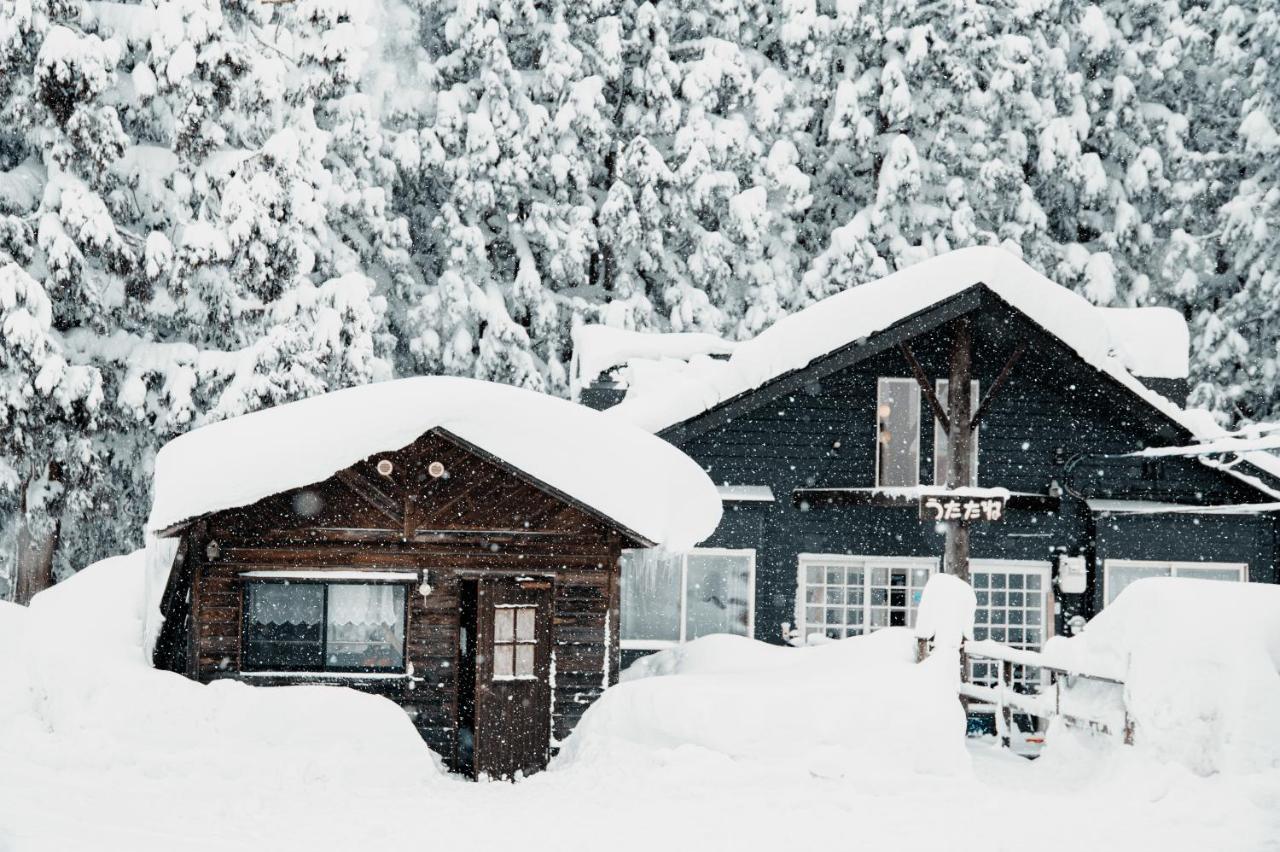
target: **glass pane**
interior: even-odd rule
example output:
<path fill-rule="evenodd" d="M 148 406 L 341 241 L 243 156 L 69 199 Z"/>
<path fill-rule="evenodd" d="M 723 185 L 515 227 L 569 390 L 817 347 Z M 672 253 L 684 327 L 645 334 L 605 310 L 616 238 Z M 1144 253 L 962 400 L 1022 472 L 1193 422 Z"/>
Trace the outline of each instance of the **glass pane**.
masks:
<path fill-rule="evenodd" d="M 947 467 L 949 463 L 949 439 L 940 422 L 934 417 L 934 484 L 946 485 Z M 975 429 L 972 437 L 969 485 L 977 485 L 977 472 L 978 442 L 980 429 Z M 935 391 L 944 408 L 948 406 L 949 383 L 947 379 L 936 380 Z M 971 412 L 976 412 L 980 401 L 978 380 L 971 381 L 970 400 Z"/>
<path fill-rule="evenodd" d="M 495 606 L 494 625 L 494 642 L 511 642 L 514 638 L 514 608 Z"/>
<path fill-rule="evenodd" d="M 1142 578 L 1170 576 L 1170 566 L 1163 564 L 1113 565 L 1106 565 L 1106 588 L 1107 604 L 1111 603 L 1127 586 Z"/>
<path fill-rule="evenodd" d="M 877 485 L 884 487 L 911 487 L 919 484 L 920 395 L 919 386 L 911 379 L 880 379 L 878 386 L 877 425 L 879 447 L 878 456 Z"/>
<path fill-rule="evenodd" d="M 1199 579 L 1225 581 L 1241 581 L 1240 570 L 1231 568 L 1207 568 L 1188 566 L 1180 566 L 1175 569 L 1175 576 Z"/>
<path fill-rule="evenodd" d="M 715 633 L 748 634 L 751 559 L 748 555 L 720 554 L 692 551 L 687 555 L 686 624 L 686 638 L 691 639 Z"/>
<path fill-rule="evenodd" d="M 515 660 L 514 671 L 516 677 L 525 678 L 529 678 L 534 677 L 534 659 L 535 645 L 531 644 L 521 644 L 515 646 Z"/>
<path fill-rule="evenodd" d="M 324 664 L 323 624 L 324 586 L 319 584 L 253 583 L 245 587 L 248 620 L 244 664 L 245 668 L 253 670 L 320 670 Z"/>
<path fill-rule="evenodd" d="M 829 585 L 839 585 L 843 584 L 844 578 L 844 570 L 838 567 L 829 567 L 826 572 L 826 583 Z"/>
<path fill-rule="evenodd" d="M 328 587 L 328 620 L 326 632 L 326 661 L 329 668 L 398 669 L 402 667 L 405 638 L 405 587 L 397 585 L 336 584 Z"/>
<path fill-rule="evenodd" d="M 822 584 L 824 577 L 824 568 L 819 565 L 809 565 L 806 574 L 806 580 L 808 584 Z"/>
<path fill-rule="evenodd" d="M 679 641 L 680 631 L 681 555 L 651 549 L 623 551 L 621 563 L 621 639 L 626 640 L 654 640 Z"/>
<path fill-rule="evenodd" d="M 516 610 L 516 637 L 517 641 L 526 642 L 530 642 L 534 640 L 535 636 L 535 609 L 532 607 L 523 607 Z"/>
<path fill-rule="evenodd" d="M 494 645 L 493 654 L 493 673 L 494 679 L 511 678 L 514 672 L 513 663 L 513 650 L 515 646 L 507 644 Z"/>
<path fill-rule="evenodd" d="M 827 604 L 844 604 L 844 587 L 827 587 L 825 597 Z"/>

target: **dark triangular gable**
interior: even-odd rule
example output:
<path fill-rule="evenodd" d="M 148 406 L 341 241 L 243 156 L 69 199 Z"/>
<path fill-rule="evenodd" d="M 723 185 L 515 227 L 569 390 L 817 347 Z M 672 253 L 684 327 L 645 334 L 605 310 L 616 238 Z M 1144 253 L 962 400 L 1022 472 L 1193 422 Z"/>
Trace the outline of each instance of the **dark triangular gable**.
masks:
<path fill-rule="evenodd" d="M 1021 327 L 1020 331 L 1030 337 L 1032 349 L 1059 359 L 1096 376 L 1116 403 L 1127 407 L 1149 429 L 1152 444 L 1176 445 L 1193 443 L 1195 437 L 1181 424 L 1109 374 L 1086 361 L 1076 351 L 1021 310 L 1010 304 L 989 288 L 979 283 L 926 309 L 902 318 L 890 327 L 842 346 L 800 368 L 775 377 L 757 388 L 744 392 L 686 420 L 661 430 L 659 435 L 677 446 L 686 446 L 690 441 L 725 425 L 742 415 L 798 392 L 808 385 L 943 327 L 962 316 L 978 313 L 1003 315 Z M 1269 474 L 1249 466 L 1266 485 L 1280 485 Z"/>

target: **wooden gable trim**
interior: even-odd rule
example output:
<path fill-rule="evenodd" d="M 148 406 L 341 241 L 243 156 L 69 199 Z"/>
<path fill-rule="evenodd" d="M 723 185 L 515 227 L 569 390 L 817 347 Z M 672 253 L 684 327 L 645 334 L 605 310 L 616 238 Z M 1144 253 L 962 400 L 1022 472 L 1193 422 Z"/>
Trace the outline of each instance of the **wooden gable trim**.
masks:
<path fill-rule="evenodd" d="M 654 547 L 657 543 L 629 528 L 594 508 L 541 480 L 442 427 L 436 427 L 427 434 L 435 434 L 459 447 L 496 466 L 513 477 L 574 508 L 611 530 L 618 532 L 628 539 L 630 544 L 635 547 Z M 619 487 L 625 487 L 626 483 L 619 483 Z"/>

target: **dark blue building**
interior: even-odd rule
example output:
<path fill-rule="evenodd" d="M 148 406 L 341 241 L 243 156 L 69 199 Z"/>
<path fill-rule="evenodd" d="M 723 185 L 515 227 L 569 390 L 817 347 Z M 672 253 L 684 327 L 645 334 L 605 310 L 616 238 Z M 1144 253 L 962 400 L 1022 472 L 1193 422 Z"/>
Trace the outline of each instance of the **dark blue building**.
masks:
<path fill-rule="evenodd" d="M 734 632 L 777 643 L 856 635 L 887 625 L 911 625 L 922 586 L 942 566 L 943 528 L 920 514 L 920 500 L 943 490 L 947 440 L 928 397 L 944 400 L 957 323 L 966 322 L 972 337 L 972 406 L 979 413 L 970 494 L 1003 497 L 1002 520 L 971 524 L 971 578 L 979 599 L 978 636 L 1032 649 L 1095 614 L 1136 578 L 1175 575 L 1243 582 L 1277 582 L 1275 509 L 1280 508 L 1280 459 L 1259 451 L 1225 452 L 1220 430 L 1204 412 L 1186 411 L 1187 330 L 1181 315 L 1166 309 L 1100 310 L 998 249 L 968 249 L 943 256 L 820 301 L 733 348 L 701 336 L 645 335 L 592 327 L 579 331 L 575 357 L 581 400 L 654 431 L 698 461 L 721 487 L 726 512 L 716 534 L 687 554 L 633 552 L 624 558 L 621 638 L 625 659 L 708 633 Z M 1179 448 L 1173 456 L 1134 455 L 1156 447 Z"/>

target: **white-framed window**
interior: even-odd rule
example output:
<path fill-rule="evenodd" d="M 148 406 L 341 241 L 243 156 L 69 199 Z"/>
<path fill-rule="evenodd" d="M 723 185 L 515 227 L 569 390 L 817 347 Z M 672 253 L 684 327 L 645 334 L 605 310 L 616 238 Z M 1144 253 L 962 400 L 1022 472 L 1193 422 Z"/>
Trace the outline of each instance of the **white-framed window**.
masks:
<path fill-rule="evenodd" d="M 934 416 L 934 450 L 933 455 L 934 485 L 946 485 L 947 475 L 947 467 L 949 463 L 949 437 L 941 422 Z M 979 428 L 975 428 L 972 436 L 970 466 L 970 481 L 963 485 L 976 486 L 978 478 L 978 466 Z M 945 409 L 949 392 L 949 379 L 940 379 L 935 382 L 935 392 Z M 980 402 L 978 381 L 973 379 L 970 383 L 970 405 L 971 415 L 976 412 Z"/>
<path fill-rule="evenodd" d="M 1105 605 L 1110 605 L 1124 588 L 1140 579 L 1151 577 L 1189 577 L 1202 579 L 1239 582 L 1248 582 L 1248 563 L 1167 561 L 1106 559 L 1104 562 L 1104 595 Z"/>
<path fill-rule="evenodd" d="M 756 553 L 754 549 L 697 548 L 687 552 L 672 553 L 654 549 L 623 550 L 621 565 L 621 646 L 626 649 L 657 650 L 709 634 L 726 633 L 752 637 L 754 632 L 754 598 Z"/>
<path fill-rule="evenodd" d="M 798 560 L 798 590 L 796 606 L 796 623 L 801 637 L 820 636 L 835 639 L 864 634 L 886 626 L 913 626 L 922 591 L 929 578 L 937 569 L 937 559 L 931 558 L 850 556 L 833 554 L 800 554 Z"/>
<path fill-rule="evenodd" d="M 1015 560 L 973 560 L 970 566 L 970 578 L 976 597 L 974 640 L 989 639 L 1015 648 L 1038 651 L 1053 631 L 1051 564 L 1047 562 Z M 1015 665 L 1011 674 L 1016 692 L 1036 692 L 1043 682 L 1043 670 Z M 1000 663 L 986 660 L 969 660 L 971 682 L 993 686 L 998 679 Z"/>
<path fill-rule="evenodd" d="M 919 485 L 920 405 L 920 388 L 915 379 L 881 377 L 877 382 L 876 437 L 876 487 L 914 487 Z"/>

